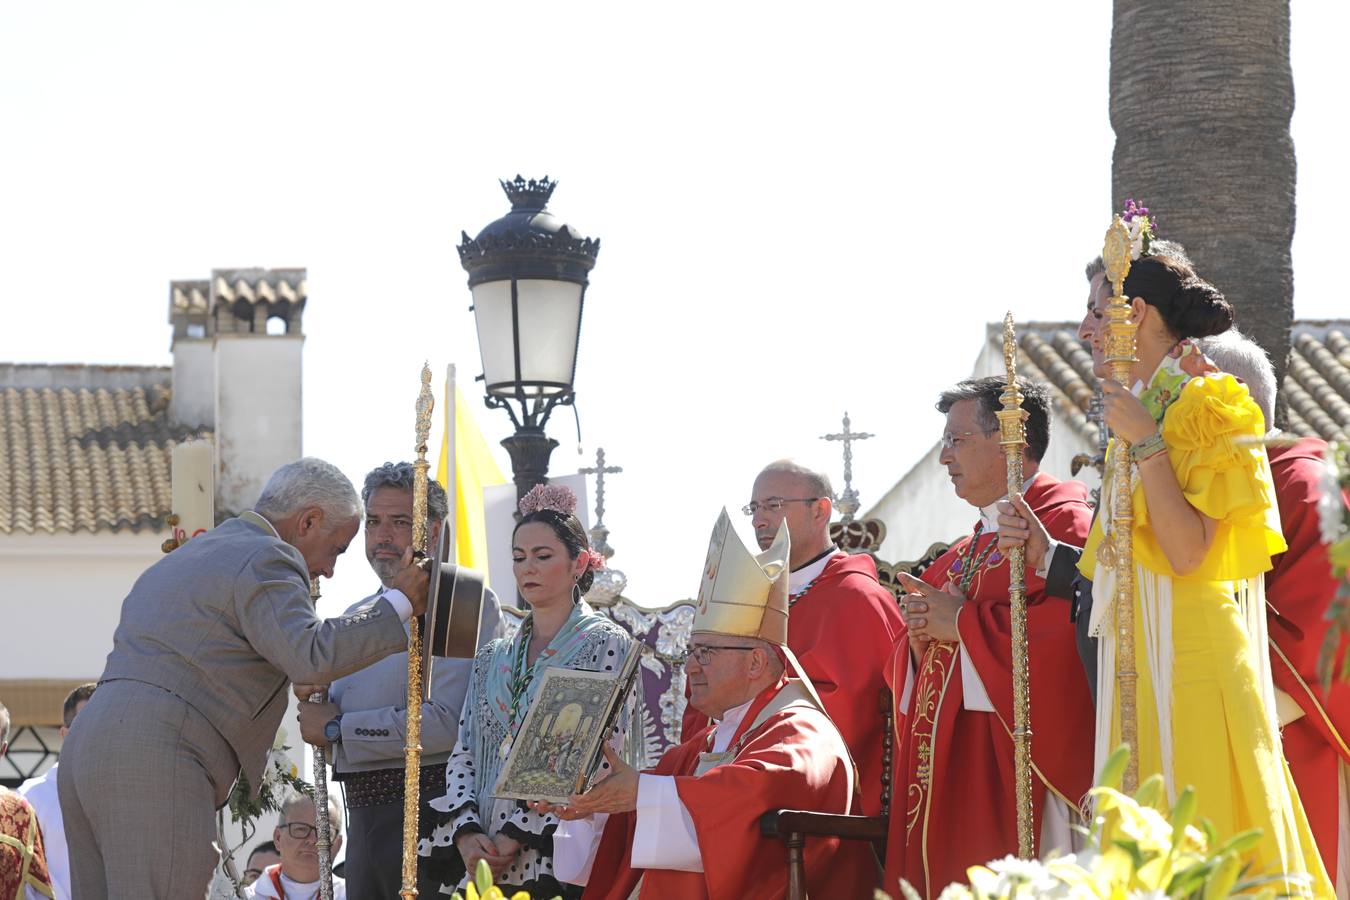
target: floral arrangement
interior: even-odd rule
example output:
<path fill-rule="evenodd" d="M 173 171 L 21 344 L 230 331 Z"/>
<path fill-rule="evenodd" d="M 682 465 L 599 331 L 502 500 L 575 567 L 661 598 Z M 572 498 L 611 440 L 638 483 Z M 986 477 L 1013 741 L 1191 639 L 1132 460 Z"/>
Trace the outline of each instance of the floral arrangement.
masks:
<path fill-rule="evenodd" d="M 1322 542 L 1327 545 L 1329 559 L 1334 573 L 1339 582 L 1338 592 L 1327 612 L 1331 624 L 1321 650 L 1319 669 L 1324 681 L 1329 684 L 1335 676 L 1350 681 L 1350 653 L 1342 653 L 1342 645 L 1350 634 L 1350 522 L 1346 522 L 1344 492 L 1350 491 L 1350 445 L 1339 443 L 1329 446 L 1318 505 L 1319 521 Z"/>
<path fill-rule="evenodd" d="M 1151 242 L 1156 239 L 1156 219 L 1150 218 L 1148 208 L 1138 204 L 1134 199 L 1128 199 L 1121 216 L 1123 222 L 1129 230 L 1131 242 L 1131 261 L 1137 261 L 1141 256 L 1148 255 Z"/>
<path fill-rule="evenodd" d="M 1197 797 L 1188 787 L 1166 815 L 1157 808 L 1165 793 L 1162 778 L 1156 775 L 1145 781 L 1132 797 L 1118 790 L 1130 751 L 1123 745 L 1110 756 L 1097 787 L 1090 792 L 1096 804 L 1096 814 L 1088 834 L 1088 847 L 1080 852 L 1039 861 L 1011 857 L 968 869 L 969 885 L 953 884 L 944 889 L 938 900 L 1002 900 L 1006 898 L 1105 898 L 1112 900 L 1164 900 L 1168 898 L 1275 897 L 1281 894 L 1282 883 L 1295 876 L 1260 876 L 1249 872 L 1241 856 L 1261 838 L 1256 828 L 1221 841 L 1209 821 L 1196 818 Z M 906 900 L 921 900 L 911 885 L 900 882 Z"/>
<path fill-rule="evenodd" d="M 539 484 L 532 488 L 519 502 L 519 511 L 523 517 L 545 509 L 551 510 L 566 516 L 574 514 L 578 501 L 576 495 L 564 485 L 550 484 Z"/>
<path fill-rule="evenodd" d="M 530 900 L 530 895 L 524 891 L 519 891 L 507 898 L 503 891 L 499 887 L 495 886 L 490 868 L 486 862 L 480 859 L 477 864 L 474 880 L 467 885 L 466 892 L 462 895 L 456 891 L 452 896 L 452 900 Z M 556 896 L 553 900 L 561 900 Z"/>
<path fill-rule="evenodd" d="M 279 811 L 289 789 L 296 792 L 312 795 L 312 786 L 298 777 L 298 769 L 286 754 L 291 747 L 285 743 L 287 732 L 281 727 L 275 738 L 264 768 L 263 779 L 257 797 L 251 797 L 250 783 L 242 770 L 227 800 L 232 822 L 242 822 L 246 831 L 254 831 L 256 820 L 266 813 Z"/>

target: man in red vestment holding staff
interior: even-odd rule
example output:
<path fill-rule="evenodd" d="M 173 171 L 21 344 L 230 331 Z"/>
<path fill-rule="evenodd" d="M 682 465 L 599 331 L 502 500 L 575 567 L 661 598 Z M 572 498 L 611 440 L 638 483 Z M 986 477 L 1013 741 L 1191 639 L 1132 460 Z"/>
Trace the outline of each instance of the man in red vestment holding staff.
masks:
<path fill-rule="evenodd" d="M 741 544 L 724 510 L 715 527 L 699 594 L 686 663 L 694 706 L 718 721 L 666 753 L 653 770 L 639 774 L 606 748 L 612 770 L 607 778 L 560 809 L 535 804 L 565 820 L 554 836 L 554 872 L 561 881 L 586 884 L 585 897 L 606 900 L 685 898 L 782 898 L 787 889 L 787 851 L 779 840 L 762 837 L 757 823 L 764 813 L 779 807 L 836 813 L 856 813 L 854 771 L 847 748 L 787 645 L 789 532 L 784 524 L 767 550 L 754 556 Z M 871 897 L 876 867 L 867 844 L 817 837 L 805 849 L 806 881 L 812 897 Z"/>
<path fill-rule="evenodd" d="M 1006 465 L 995 414 L 1001 408 L 1002 378 L 966 381 L 943 393 L 937 408 L 947 416 L 940 457 L 959 497 L 981 511 L 972 535 L 962 539 L 926 569 L 922 581 L 905 576 L 910 593 L 902 604 L 908 631 L 896 644 L 887 673 L 896 700 L 899 747 L 884 889 L 897 897 L 902 876 L 925 897 L 936 897 L 949 882 L 964 881 L 966 868 L 1017 852 L 1012 697 L 1010 577 L 1007 559 L 998 551 L 998 502 L 1006 497 Z M 1079 801 L 1092 784 L 1094 707 L 1082 673 L 1066 601 L 1044 594 L 1044 575 L 1027 569 L 1026 586 L 1032 720 L 1033 797 L 1038 856 L 1054 848 L 1069 850 Z M 1081 546 L 1091 521 L 1086 486 L 1079 482 L 1061 482 L 1038 469 L 1049 440 L 1048 398 L 1042 386 L 1020 381 L 1027 418 L 1023 498 L 1055 539 Z"/>
<path fill-rule="evenodd" d="M 1350 897 L 1350 684 L 1336 678 L 1328 690 L 1318 672 L 1318 657 L 1331 622 L 1325 617 L 1338 588 L 1320 528 L 1319 502 L 1346 504 L 1344 496 L 1325 495 L 1327 443 L 1314 437 L 1274 442 L 1267 448 L 1282 529 L 1289 550 L 1274 559 L 1274 566 L 1266 575 L 1271 670 L 1281 720 L 1283 749 L 1326 870 L 1332 877 L 1339 897 Z M 1201 341 L 1201 349 L 1223 370 L 1244 381 L 1268 422 L 1273 422 L 1277 379 L 1264 349 L 1234 329 Z M 1270 437 L 1285 437 L 1273 430 Z"/>
<path fill-rule="evenodd" d="M 791 538 L 788 585 L 790 607 L 787 643 L 821 698 L 830 717 L 844 739 L 858 767 L 861 811 L 865 816 L 881 814 L 883 718 L 877 710 L 885 683 L 879 662 L 886 658 L 903 627 L 894 595 L 879 583 L 875 562 L 866 554 L 849 555 L 838 549 L 829 536 L 833 493 L 829 477 L 786 459 L 766 465 L 754 481 L 751 500 L 742 510 L 751 520 L 760 549 L 765 551 L 773 542 L 781 525 L 786 524 Z M 691 704 L 686 709 L 682 735 L 685 739 L 708 725 L 708 717 Z"/>

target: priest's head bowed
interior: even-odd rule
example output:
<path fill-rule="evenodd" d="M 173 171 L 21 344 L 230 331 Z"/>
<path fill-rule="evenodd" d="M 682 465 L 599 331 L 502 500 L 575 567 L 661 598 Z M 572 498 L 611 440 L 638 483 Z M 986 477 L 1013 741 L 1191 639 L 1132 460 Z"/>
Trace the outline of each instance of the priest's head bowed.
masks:
<path fill-rule="evenodd" d="M 306 457 L 279 467 L 269 478 L 254 506 L 254 511 L 268 520 L 282 539 L 300 551 L 308 567 L 310 577 L 332 577 L 337 558 L 345 551 L 357 532 L 360 518 L 360 502 L 352 482 L 334 465 L 318 458 Z"/>
<path fill-rule="evenodd" d="M 999 376 L 965 380 L 941 393 L 936 409 L 946 416 L 945 428 L 941 436 L 938 462 L 946 468 L 958 496 L 973 506 L 984 507 L 996 502 L 1007 493 L 1005 452 L 999 441 L 999 423 L 996 415 L 1002 408 L 1002 396 L 1007 382 Z M 1049 403 L 1046 389 L 1038 383 L 1019 377 L 1018 386 L 1023 395 L 1022 407 L 1028 415 L 1025 424 L 1024 477 L 1029 478 L 1035 474 L 1048 446 L 1050 433 Z"/>

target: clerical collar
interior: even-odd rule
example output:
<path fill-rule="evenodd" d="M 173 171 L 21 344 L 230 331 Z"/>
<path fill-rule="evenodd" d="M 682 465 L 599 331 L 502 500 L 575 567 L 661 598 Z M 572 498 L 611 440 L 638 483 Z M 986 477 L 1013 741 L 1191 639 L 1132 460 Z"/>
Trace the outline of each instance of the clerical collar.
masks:
<path fill-rule="evenodd" d="M 982 530 L 985 534 L 996 533 L 999 529 L 998 518 L 999 514 L 998 504 L 1007 500 L 1007 494 L 991 504 L 980 508 Z M 1023 482 L 1023 494 L 1040 473 L 1037 472 Z"/>
<path fill-rule="evenodd" d="M 740 705 L 727 710 L 716 724 L 711 751 L 715 753 L 725 752 L 749 709 L 754 702 L 755 698 L 751 699 Z"/>
<path fill-rule="evenodd" d="M 805 592 L 820 575 L 832 557 L 841 552 L 837 547 L 832 546 L 817 557 L 795 570 L 789 573 L 788 591 L 790 596 L 795 597 Z"/>

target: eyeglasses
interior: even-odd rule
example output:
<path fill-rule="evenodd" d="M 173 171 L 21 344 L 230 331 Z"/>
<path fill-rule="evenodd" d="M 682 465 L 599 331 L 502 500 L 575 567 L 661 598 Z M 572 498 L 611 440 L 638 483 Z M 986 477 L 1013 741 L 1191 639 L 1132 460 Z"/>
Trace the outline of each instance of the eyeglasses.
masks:
<path fill-rule="evenodd" d="M 956 433 L 945 432 L 941 437 L 940 443 L 943 448 L 949 450 L 953 449 L 961 443 L 963 439 L 976 435 L 988 436 L 993 433 L 997 429 L 989 429 L 980 431 L 972 431 Z"/>
<path fill-rule="evenodd" d="M 682 665 L 692 658 L 701 666 L 706 666 L 710 664 L 714 653 L 721 650 L 748 651 L 761 648 L 750 646 L 716 646 L 699 645 L 689 647 L 679 660 Z"/>
<path fill-rule="evenodd" d="M 312 836 L 317 834 L 317 830 L 316 826 L 300 822 L 287 823 L 283 826 L 291 838 L 295 840 L 305 840 Z"/>
<path fill-rule="evenodd" d="M 794 502 L 811 503 L 818 501 L 821 497 L 803 498 L 793 498 L 771 497 L 763 501 L 752 501 L 741 508 L 746 516 L 753 516 L 757 511 L 762 510 L 770 512 L 780 512 L 785 504 Z"/>

